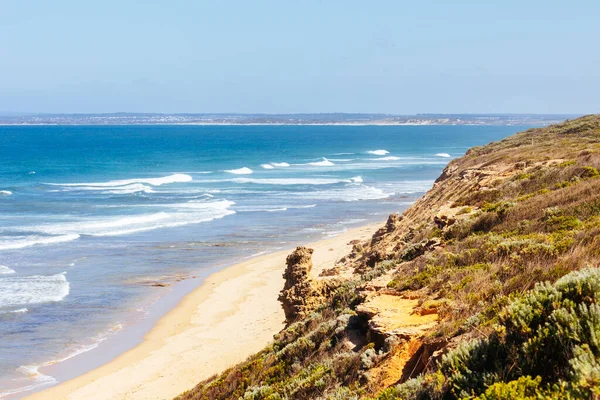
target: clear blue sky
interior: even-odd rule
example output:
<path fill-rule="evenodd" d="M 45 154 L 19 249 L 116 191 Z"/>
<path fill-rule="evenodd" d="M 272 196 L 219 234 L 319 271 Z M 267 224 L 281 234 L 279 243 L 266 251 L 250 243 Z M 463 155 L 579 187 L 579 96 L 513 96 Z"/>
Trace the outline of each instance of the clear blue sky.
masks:
<path fill-rule="evenodd" d="M 298 112 L 378 112 L 407 114 L 424 112 L 463 113 L 517 112 L 526 113 L 600 113 L 600 1 L 507 0 L 503 1 L 299 0 L 137 0 L 0 0 L 0 112 L 256 112 L 275 113 Z"/>

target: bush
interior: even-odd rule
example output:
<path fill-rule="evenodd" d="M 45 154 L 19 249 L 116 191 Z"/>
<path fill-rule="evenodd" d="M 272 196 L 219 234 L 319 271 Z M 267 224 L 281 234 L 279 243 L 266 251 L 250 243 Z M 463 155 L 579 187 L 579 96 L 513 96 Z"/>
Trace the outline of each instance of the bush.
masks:
<path fill-rule="evenodd" d="M 590 166 L 586 166 L 582 168 L 584 169 L 584 170 L 581 175 L 582 178 L 591 178 L 598 177 L 600 174 L 598 170 L 594 167 Z"/>
<path fill-rule="evenodd" d="M 398 398 L 393 396 L 401 394 L 408 399 L 433 398 L 472 398 L 477 396 L 481 399 L 591 398 L 600 394 L 600 303 L 600 269 L 592 268 L 567 274 L 553 285 L 547 283 L 537 284 L 534 289 L 514 298 L 500 313 L 498 325 L 489 337 L 465 343 L 444 356 L 438 367 L 435 387 L 424 385 L 424 382 L 435 380 L 431 374 L 405 383 L 385 392 L 383 399 Z"/>

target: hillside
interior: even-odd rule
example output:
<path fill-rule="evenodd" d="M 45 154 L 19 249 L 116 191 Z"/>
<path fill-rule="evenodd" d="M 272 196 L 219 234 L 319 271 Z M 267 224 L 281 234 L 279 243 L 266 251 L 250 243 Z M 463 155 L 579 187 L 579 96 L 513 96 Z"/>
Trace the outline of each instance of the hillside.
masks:
<path fill-rule="evenodd" d="M 498 142 L 469 150 L 465 156 L 450 162 L 431 190 L 402 215 L 392 215 L 370 241 L 355 243 L 352 253 L 340 260 L 337 267 L 318 276 L 311 275 L 311 251 L 301 247 L 288 258 L 285 289 L 281 296 L 288 324 L 269 347 L 236 366 L 182 394 L 178 399 L 341 399 L 368 398 L 391 399 L 464 398 L 501 399 L 551 397 L 558 398 L 589 398 L 600 395 L 600 305 L 600 200 L 600 116 L 593 115 L 538 129 L 531 129 Z"/>

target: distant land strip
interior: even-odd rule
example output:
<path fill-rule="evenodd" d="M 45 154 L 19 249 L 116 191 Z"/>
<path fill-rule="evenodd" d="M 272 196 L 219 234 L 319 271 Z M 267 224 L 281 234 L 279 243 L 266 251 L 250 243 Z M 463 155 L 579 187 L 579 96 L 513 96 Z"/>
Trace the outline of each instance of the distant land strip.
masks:
<path fill-rule="evenodd" d="M 172 114 L 150 113 L 122 113 L 84 114 L 36 114 L 14 113 L 0 113 L 0 125 L 162 125 L 166 124 L 181 125 L 361 125 L 494 125 L 498 126 L 521 125 L 544 126 L 579 117 L 579 114 L 427 114 L 405 115 L 354 113 L 276 114 L 236 114 L 180 113 Z"/>

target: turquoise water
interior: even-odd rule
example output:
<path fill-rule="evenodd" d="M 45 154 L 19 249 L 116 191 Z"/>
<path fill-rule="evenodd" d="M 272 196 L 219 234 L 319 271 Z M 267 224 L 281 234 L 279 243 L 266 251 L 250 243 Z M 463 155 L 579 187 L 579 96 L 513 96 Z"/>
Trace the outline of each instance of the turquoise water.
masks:
<path fill-rule="evenodd" d="M 385 219 L 390 212 L 401 211 L 432 186 L 434 180 L 451 158 L 460 156 L 471 146 L 484 144 L 519 131 L 516 127 L 424 126 L 33 126 L 29 127 L 0 127 L 0 372 L 0 393 L 17 392 L 55 383 L 55 378 L 38 373 L 38 367 L 88 350 L 136 320 L 145 319 L 149 307 L 168 289 L 151 286 L 153 282 L 168 282 L 197 275 L 247 257 L 292 246 L 305 241 L 334 236 L 352 227 Z"/>

